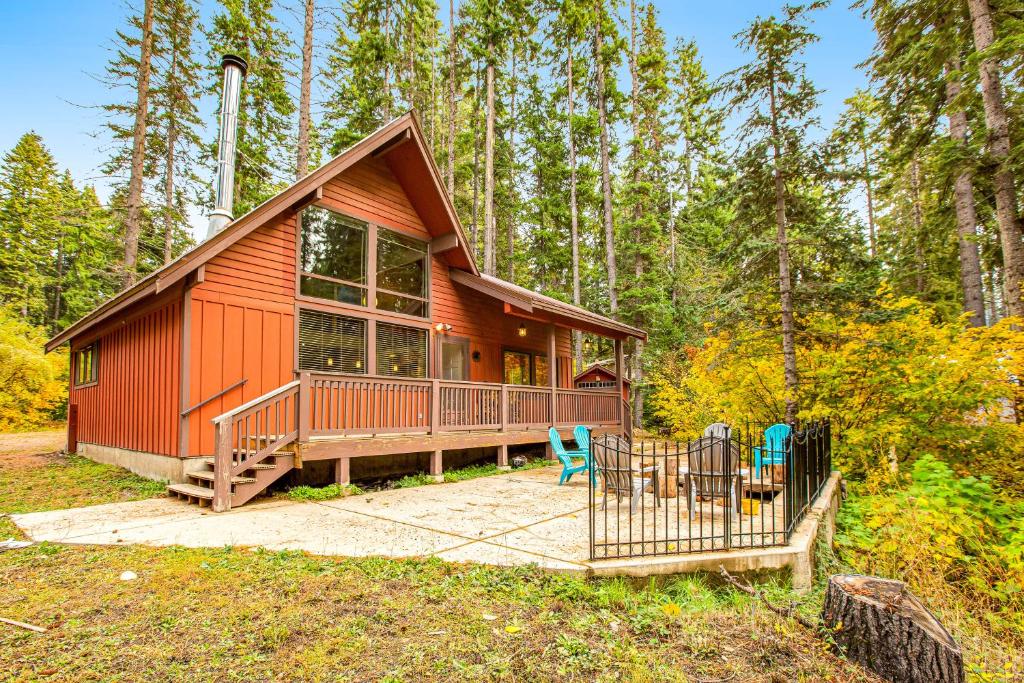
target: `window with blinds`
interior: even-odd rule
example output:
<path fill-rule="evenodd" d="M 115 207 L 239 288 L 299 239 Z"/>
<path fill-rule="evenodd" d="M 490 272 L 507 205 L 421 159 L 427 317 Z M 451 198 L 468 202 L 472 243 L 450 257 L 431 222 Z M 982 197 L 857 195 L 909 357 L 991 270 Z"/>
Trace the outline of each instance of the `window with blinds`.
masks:
<path fill-rule="evenodd" d="M 356 373 L 361 374 L 366 373 L 366 320 L 317 311 L 303 310 L 300 312 L 299 333 L 299 369 L 304 370 L 326 372 Z"/>
<path fill-rule="evenodd" d="M 381 322 L 376 324 L 376 362 L 378 375 L 417 378 L 426 378 L 427 360 L 427 330 Z"/>

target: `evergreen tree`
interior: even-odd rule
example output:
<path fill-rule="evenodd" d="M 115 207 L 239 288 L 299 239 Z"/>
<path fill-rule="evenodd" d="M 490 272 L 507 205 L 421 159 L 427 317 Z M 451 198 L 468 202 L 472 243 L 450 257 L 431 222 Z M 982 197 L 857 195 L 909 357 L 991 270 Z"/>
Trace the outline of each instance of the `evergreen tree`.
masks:
<path fill-rule="evenodd" d="M 61 196 L 55 160 L 37 133 L 29 132 L 22 136 L 0 163 L 0 302 L 13 308 L 34 325 L 45 325 L 49 314 L 46 304 L 45 291 L 51 271 L 50 255 L 58 233 L 58 219 L 61 208 Z"/>
<path fill-rule="evenodd" d="M 744 146 L 740 166 L 750 185 L 749 198 L 757 202 L 744 205 L 763 224 L 768 215 L 773 215 L 778 268 L 777 274 L 786 398 L 786 421 L 795 421 L 797 411 L 798 372 L 796 358 L 796 335 L 787 204 L 791 204 L 794 186 L 808 175 L 809 152 L 805 142 L 807 129 L 816 122 L 813 116 L 818 92 L 805 76 L 805 65 L 798 59 L 803 50 L 818 38 L 807 27 L 809 11 L 822 7 L 824 3 L 814 3 L 808 6 L 785 6 L 782 17 L 757 18 L 737 36 L 742 47 L 753 54 L 752 61 L 731 73 L 732 103 L 746 111 L 747 117 L 742 126 L 741 135 Z M 765 193 L 767 174 L 770 174 L 771 190 Z"/>
<path fill-rule="evenodd" d="M 668 263 L 668 239 L 671 210 L 668 188 L 669 171 L 673 164 L 674 135 L 668 125 L 670 97 L 668 68 L 669 63 L 664 34 L 657 24 L 657 15 L 652 5 L 645 6 L 641 20 L 637 22 L 635 1 L 631 0 L 631 37 L 630 58 L 632 81 L 630 112 L 632 127 L 626 185 L 622 193 L 619 248 L 620 262 L 627 266 L 619 273 L 619 316 L 633 325 L 646 327 L 654 343 L 660 341 L 670 318 Z M 636 340 L 631 348 L 629 360 L 634 402 L 633 416 L 639 426 L 643 417 L 643 344 Z"/>
<path fill-rule="evenodd" d="M 294 57 L 292 40 L 273 14 L 273 0 L 219 0 L 222 9 L 214 16 L 207 36 L 210 44 L 209 62 L 216 65 L 215 72 L 220 75 L 220 56 L 225 53 L 237 54 L 247 61 L 248 71 L 242 91 L 238 125 L 234 215 L 241 215 L 282 189 L 294 178 L 294 155 L 290 144 L 295 105 L 287 84 L 295 74 L 288 66 Z M 220 80 L 218 76 L 215 87 L 219 92 Z"/>
<path fill-rule="evenodd" d="M 188 213 L 190 207 L 201 203 L 207 187 L 199 175 L 199 156 L 205 152 L 200 133 L 203 123 L 198 111 L 198 102 L 201 91 L 201 68 L 195 58 L 195 40 L 198 28 L 199 14 L 192 0 L 160 0 L 154 17 L 155 61 L 152 95 L 152 136 L 148 143 L 153 149 L 162 189 L 161 215 L 162 239 L 153 241 L 149 256 L 151 267 L 140 269 L 144 271 L 168 263 L 190 245 Z M 161 248 L 158 256 L 156 248 L 158 243 Z"/>
<path fill-rule="evenodd" d="M 151 79 L 153 68 L 155 3 L 160 0 L 144 0 L 141 14 L 133 13 L 127 19 L 127 28 L 116 30 L 112 57 L 107 64 L 104 82 L 113 89 L 126 89 L 132 94 L 124 101 L 109 103 L 102 106 L 109 119 L 106 125 L 113 139 L 112 152 L 102 168 L 104 172 L 117 178 L 117 184 L 125 184 L 125 200 L 116 216 L 123 233 L 122 281 L 127 286 L 136 280 L 141 229 L 141 216 L 145 208 L 145 183 L 154 176 L 155 158 L 150 141 L 152 130 L 147 128 L 150 122 Z"/>

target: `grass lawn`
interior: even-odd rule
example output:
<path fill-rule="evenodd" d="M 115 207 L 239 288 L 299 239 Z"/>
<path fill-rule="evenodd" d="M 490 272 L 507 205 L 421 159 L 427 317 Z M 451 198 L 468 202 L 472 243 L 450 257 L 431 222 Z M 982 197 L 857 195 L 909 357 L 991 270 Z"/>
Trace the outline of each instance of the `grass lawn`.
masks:
<path fill-rule="evenodd" d="M 46 627 L 44 635 L 0 624 L 0 680 L 206 681 L 319 680 L 386 681 L 456 680 L 705 681 L 852 681 L 873 679 L 827 651 L 821 642 L 794 623 L 777 618 L 736 592 L 690 577 L 661 583 L 587 579 L 551 574 L 531 568 L 500 569 L 427 560 L 342 559 L 232 548 L 208 549 L 77 546 L 45 543 L 0 554 L 0 616 Z M 12 456 L 0 452 L 0 513 L 48 509 L 145 497 L 162 491 L 133 475 L 76 458 Z M 777 600 L 793 598 L 781 587 L 770 588 Z M 14 528 L 9 520 L 0 520 L 0 535 Z M 803 606 L 810 614 L 817 609 L 814 595 Z M 138 579 L 124 582 L 119 576 L 129 569 Z"/>

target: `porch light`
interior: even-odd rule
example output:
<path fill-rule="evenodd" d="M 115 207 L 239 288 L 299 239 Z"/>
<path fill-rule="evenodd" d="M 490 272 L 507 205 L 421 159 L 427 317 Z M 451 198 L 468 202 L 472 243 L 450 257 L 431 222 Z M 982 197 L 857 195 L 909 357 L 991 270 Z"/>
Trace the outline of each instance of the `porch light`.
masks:
<path fill-rule="evenodd" d="M 518 329 L 518 335 L 519 337 L 523 337 L 527 336 L 527 329 L 525 325 L 526 324 L 521 323 Z"/>

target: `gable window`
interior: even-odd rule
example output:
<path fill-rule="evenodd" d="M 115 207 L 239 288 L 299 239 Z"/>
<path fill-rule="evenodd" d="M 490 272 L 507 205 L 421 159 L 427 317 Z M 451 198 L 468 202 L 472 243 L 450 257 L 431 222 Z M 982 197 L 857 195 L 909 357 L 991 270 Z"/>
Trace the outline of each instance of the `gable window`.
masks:
<path fill-rule="evenodd" d="M 312 371 L 366 374 L 366 321 L 362 319 L 311 310 L 301 310 L 299 324 L 299 369 Z"/>
<path fill-rule="evenodd" d="M 378 375 L 417 378 L 426 378 L 427 360 L 427 330 L 381 322 L 376 324 L 376 362 Z"/>
<path fill-rule="evenodd" d="M 400 233 L 313 205 L 302 210 L 300 222 L 301 228 L 299 291 L 301 295 L 387 312 L 419 317 L 427 317 L 429 301 L 427 243 Z"/>
<path fill-rule="evenodd" d="M 425 243 L 389 230 L 381 228 L 378 233 L 377 242 L 376 299 L 375 305 L 379 309 L 421 317 L 426 316 L 427 292 L 426 264 L 427 250 Z"/>
<path fill-rule="evenodd" d="M 304 209 L 301 216 L 300 291 L 303 295 L 361 306 L 367 306 L 367 253 L 368 227 L 366 223 L 319 207 L 309 207 Z"/>
<path fill-rule="evenodd" d="M 95 384 L 98 380 L 98 362 L 97 345 L 94 341 L 94 343 L 82 348 L 75 352 L 74 361 L 74 377 L 76 386 L 84 386 Z"/>

